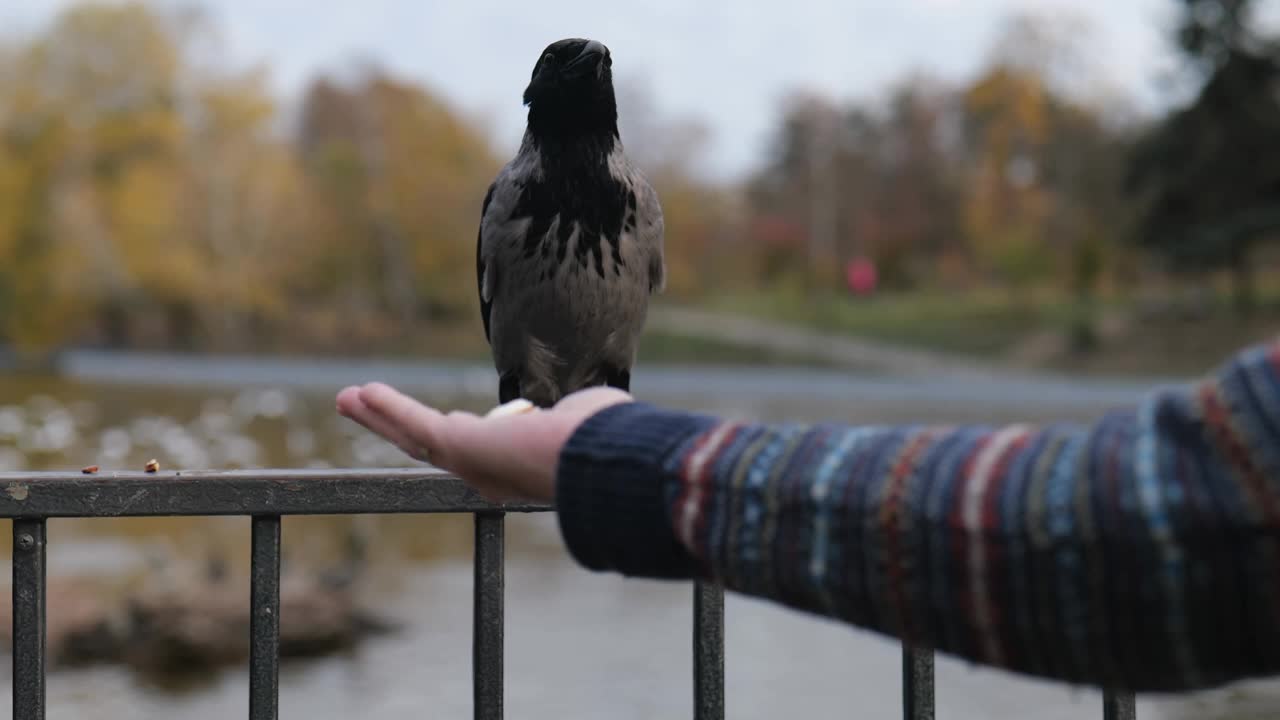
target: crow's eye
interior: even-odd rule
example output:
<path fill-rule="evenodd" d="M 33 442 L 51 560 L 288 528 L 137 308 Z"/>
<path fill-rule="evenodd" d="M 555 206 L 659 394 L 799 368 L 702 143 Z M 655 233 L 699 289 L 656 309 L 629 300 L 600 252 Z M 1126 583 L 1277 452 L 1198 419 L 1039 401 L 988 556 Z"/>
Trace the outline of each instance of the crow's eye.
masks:
<path fill-rule="evenodd" d="M 544 63 L 553 63 L 555 59 L 554 55 L 549 52 L 544 55 L 543 60 Z"/>

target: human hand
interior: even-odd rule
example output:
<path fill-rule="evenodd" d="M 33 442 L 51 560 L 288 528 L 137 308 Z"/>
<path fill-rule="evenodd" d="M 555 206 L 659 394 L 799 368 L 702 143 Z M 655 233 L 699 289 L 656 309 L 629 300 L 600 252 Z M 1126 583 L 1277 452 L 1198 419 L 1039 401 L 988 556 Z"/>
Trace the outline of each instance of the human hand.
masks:
<path fill-rule="evenodd" d="M 548 503 L 554 499 L 554 481 L 560 451 L 579 424 L 605 407 L 632 400 L 630 394 L 607 387 L 590 388 L 568 395 L 550 409 L 535 409 L 521 414 L 487 417 L 459 411 L 444 413 L 425 405 L 384 384 L 376 383 L 344 388 L 336 397 L 338 412 L 386 439 L 411 457 L 456 474 L 493 501 L 521 499 Z"/>

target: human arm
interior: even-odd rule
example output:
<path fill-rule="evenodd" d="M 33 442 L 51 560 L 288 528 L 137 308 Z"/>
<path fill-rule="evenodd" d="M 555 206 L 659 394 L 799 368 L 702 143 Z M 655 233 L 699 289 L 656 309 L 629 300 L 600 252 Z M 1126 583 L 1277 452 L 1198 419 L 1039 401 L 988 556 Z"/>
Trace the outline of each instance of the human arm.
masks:
<path fill-rule="evenodd" d="M 620 393 L 598 389 L 575 394 L 554 409 L 490 421 L 463 414 L 443 416 L 384 387 L 346 393 L 346 414 L 372 422 L 351 397 L 366 398 L 382 409 L 371 428 L 402 446 L 430 445 L 433 461 L 491 492 L 554 500 L 567 547 L 586 568 L 646 577 L 712 577 L 739 591 L 892 635 L 911 644 L 1042 677 L 1135 690 L 1187 690 L 1280 670 L 1280 545 L 1277 495 L 1280 413 L 1280 344 L 1247 351 L 1194 387 L 1156 391 L 1137 408 L 1109 414 L 1094 424 L 992 427 L 785 425 L 737 422 L 632 403 Z"/>
<path fill-rule="evenodd" d="M 1280 481 L 1280 374 L 1280 345 L 1249 350 L 1195 386 L 1155 391 L 1136 409 L 1112 412 L 1093 424 L 990 427 L 787 425 L 733 422 L 635 404 L 611 407 L 589 418 L 573 433 L 560 457 L 556 504 L 566 543 L 576 559 L 588 568 L 649 577 L 711 576 L 736 591 L 844 621 L 984 664 L 1066 681 L 1139 690 L 1182 690 L 1280 670 Z"/>

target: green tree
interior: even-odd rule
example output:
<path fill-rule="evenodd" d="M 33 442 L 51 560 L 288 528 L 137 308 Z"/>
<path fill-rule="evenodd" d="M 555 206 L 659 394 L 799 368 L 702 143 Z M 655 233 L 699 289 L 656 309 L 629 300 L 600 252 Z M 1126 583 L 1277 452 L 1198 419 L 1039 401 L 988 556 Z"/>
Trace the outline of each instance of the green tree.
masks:
<path fill-rule="evenodd" d="M 1275 38 L 1261 37 L 1252 24 L 1254 5 L 1246 0 L 1180 0 L 1183 13 L 1176 39 L 1187 61 L 1189 75 L 1201 86 L 1191 103 L 1173 112 L 1140 140 L 1130 161 L 1129 187 L 1143 202 L 1143 211 L 1133 239 L 1141 246 L 1154 249 L 1179 270 L 1228 268 L 1233 272 L 1236 307 L 1246 313 L 1254 304 L 1252 253 L 1258 245 L 1280 234 L 1280 103 L 1280 50 Z"/>

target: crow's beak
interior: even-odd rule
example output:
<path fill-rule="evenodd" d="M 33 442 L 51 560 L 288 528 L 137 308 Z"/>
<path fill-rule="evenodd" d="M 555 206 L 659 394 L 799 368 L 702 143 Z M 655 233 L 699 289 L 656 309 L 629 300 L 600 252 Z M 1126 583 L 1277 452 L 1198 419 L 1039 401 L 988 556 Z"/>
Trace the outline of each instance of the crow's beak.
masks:
<path fill-rule="evenodd" d="M 608 50 L 602 43 L 592 40 L 587 43 L 580 52 L 564 69 L 567 74 L 579 76 L 597 72 L 608 55 Z"/>

